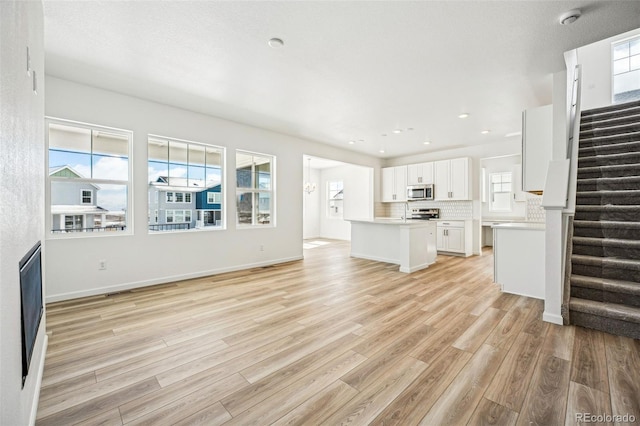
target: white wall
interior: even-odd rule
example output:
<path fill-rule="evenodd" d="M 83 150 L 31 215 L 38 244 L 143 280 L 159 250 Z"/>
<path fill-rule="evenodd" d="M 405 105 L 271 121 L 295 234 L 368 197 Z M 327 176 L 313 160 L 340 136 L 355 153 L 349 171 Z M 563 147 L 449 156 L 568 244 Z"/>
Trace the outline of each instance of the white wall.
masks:
<path fill-rule="evenodd" d="M 346 219 L 373 219 L 373 169 L 369 168 L 350 165 L 321 169 L 319 190 L 320 196 L 320 210 L 319 214 L 320 224 L 320 235 L 324 238 L 344 240 L 351 240 L 351 229 L 350 222 Z M 327 216 L 328 202 L 326 195 L 327 191 L 327 185 L 328 181 L 343 181 L 344 187 L 344 210 L 343 219 L 330 218 Z"/>
<path fill-rule="evenodd" d="M 640 35 L 640 28 L 639 28 L 577 49 L 578 62 L 582 65 L 582 76 L 583 80 L 582 97 L 582 110 L 586 110 L 610 105 L 612 104 L 611 57 L 611 45 L 616 42 L 639 35 Z"/>
<path fill-rule="evenodd" d="M 0 207 L 0 425 L 25 425 L 34 422 L 46 349 L 46 321 L 43 317 L 34 347 L 28 376 L 22 389 L 21 326 L 21 303 L 18 262 L 37 241 L 43 240 L 44 196 L 44 143 L 43 126 L 44 104 L 44 82 L 43 15 L 41 2 L 1 1 L 0 8 L 1 71 L 0 76 Z M 39 86 L 37 95 L 32 92 L 32 77 L 26 73 L 26 50 L 28 45 L 30 53 L 32 69 L 36 71 Z"/>
<path fill-rule="evenodd" d="M 303 220 L 302 162 L 303 154 L 352 163 L 380 169 L 379 159 L 282 134 L 107 91 L 48 76 L 47 83 L 46 112 L 49 116 L 120 128 L 133 131 L 133 207 L 133 235 L 124 235 L 49 239 L 47 257 L 47 300 L 59 300 L 246 268 L 302 258 Z M 147 138 L 148 133 L 170 137 L 226 146 L 226 197 L 228 230 L 166 233 L 148 235 L 147 228 Z M 235 188 L 234 169 L 236 148 L 275 155 L 277 159 L 276 174 L 276 227 L 253 229 L 235 229 Z M 98 261 L 107 260 L 107 270 L 98 271 Z"/>
<path fill-rule="evenodd" d="M 320 180 L 320 170 L 311 168 L 308 173 L 306 165 L 304 168 L 305 183 L 308 178 L 311 183 L 316 183 L 316 190 L 308 194 L 303 192 L 303 201 L 304 205 L 303 210 L 304 214 L 303 223 L 304 221 L 303 236 L 304 239 L 315 238 L 321 237 L 320 230 L 320 193 L 321 193 L 319 184 Z"/>

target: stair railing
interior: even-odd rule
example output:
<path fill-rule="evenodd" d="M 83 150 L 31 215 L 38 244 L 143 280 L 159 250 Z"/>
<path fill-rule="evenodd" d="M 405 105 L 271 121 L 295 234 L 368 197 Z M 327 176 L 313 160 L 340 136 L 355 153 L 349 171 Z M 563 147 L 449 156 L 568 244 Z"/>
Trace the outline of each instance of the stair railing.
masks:
<path fill-rule="evenodd" d="M 570 159 L 570 168 L 568 185 L 567 190 L 567 203 L 563 213 L 575 214 L 575 208 L 577 181 L 578 151 L 579 146 L 580 124 L 581 102 L 581 65 L 577 64 L 574 69 L 569 120 L 566 158 Z"/>

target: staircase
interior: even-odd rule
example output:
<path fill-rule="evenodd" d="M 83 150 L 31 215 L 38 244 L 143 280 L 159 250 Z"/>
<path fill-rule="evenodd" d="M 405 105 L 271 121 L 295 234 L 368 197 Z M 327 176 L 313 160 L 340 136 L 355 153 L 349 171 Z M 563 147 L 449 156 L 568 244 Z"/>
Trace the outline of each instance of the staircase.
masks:
<path fill-rule="evenodd" d="M 570 323 L 611 333 L 640 339 L 640 101 L 582 112 L 581 121 L 578 161 L 578 180 L 572 242 L 569 313 Z"/>

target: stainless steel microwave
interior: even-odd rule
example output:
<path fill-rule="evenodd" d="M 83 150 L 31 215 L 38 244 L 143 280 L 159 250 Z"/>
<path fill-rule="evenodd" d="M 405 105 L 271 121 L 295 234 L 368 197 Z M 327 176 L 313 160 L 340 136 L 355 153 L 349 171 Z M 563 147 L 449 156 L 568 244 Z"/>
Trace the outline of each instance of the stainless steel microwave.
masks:
<path fill-rule="evenodd" d="M 407 187 L 407 198 L 409 201 L 426 200 L 434 200 L 434 188 L 433 184 L 425 184 L 423 185 L 415 185 Z"/>

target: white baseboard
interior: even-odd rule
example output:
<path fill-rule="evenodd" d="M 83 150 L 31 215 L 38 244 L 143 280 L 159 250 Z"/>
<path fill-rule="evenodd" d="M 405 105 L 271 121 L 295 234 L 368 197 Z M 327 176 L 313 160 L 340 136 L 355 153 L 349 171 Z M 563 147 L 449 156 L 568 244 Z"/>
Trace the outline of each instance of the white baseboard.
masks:
<path fill-rule="evenodd" d="M 555 324 L 562 325 L 563 325 L 563 317 L 560 315 L 544 312 L 543 315 L 543 321 Z"/>
<path fill-rule="evenodd" d="M 259 267 L 269 266 L 292 261 L 303 260 L 303 255 L 288 258 L 284 258 L 248 264 L 237 265 L 230 267 L 220 268 L 192 273 L 169 276 L 148 280 L 127 283 L 78 291 L 63 293 L 52 295 L 47 295 L 46 299 L 46 303 L 68 300 L 78 298 L 118 292 L 137 288 L 183 280 L 199 278 L 223 273 L 249 269 Z"/>

